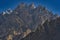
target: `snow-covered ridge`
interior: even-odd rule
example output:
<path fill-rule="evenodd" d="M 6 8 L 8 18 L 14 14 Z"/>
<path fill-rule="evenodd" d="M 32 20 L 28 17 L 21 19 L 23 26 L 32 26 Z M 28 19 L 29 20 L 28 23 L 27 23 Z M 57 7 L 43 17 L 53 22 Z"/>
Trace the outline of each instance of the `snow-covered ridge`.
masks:
<path fill-rule="evenodd" d="M 7 10 L 2 12 L 2 15 L 9 14 L 13 12 L 10 8 Z"/>

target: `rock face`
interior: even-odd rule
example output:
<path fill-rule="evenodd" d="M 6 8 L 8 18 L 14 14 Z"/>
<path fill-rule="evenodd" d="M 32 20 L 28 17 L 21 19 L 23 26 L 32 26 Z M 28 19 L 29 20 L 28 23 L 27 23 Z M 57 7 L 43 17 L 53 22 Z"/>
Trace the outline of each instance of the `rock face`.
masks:
<path fill-rule="evenodd" d="M 29 34 L 29 35 L 22 39 L 23 40 L 60 40 L 60 18 L 58 18 L 54 20 L 49 21 L 51 22 L 46 21 L 43 25 L 44 26 L 41 26 L 39 24 L 39 26 L 36 31 Z M 43 27 L 45 28 L 43 29 L 42 27 Z"/>
<path fill-rule="evenodd" d="M 60 19 L 58 15 L 53 15 L 53 13 L 48 11 L 45 7 L 41 6 L 39 6 L 35 8 L 34 4 L 33 3 L 29 5 L 28 5 L 24 3 L 23 3 L 19 5 L 18 6 L 15 10 L 11 11 L 13 12 L 9 11 L 9 15 L 8 13 L 3 15 L 4 14 L 0 14 L 0 39 L 3 40 L 59 40 L 60 35 L 59 37 L 60 32 L 59 28 L 60 30 L 59 26 L 60 28 Z"/>

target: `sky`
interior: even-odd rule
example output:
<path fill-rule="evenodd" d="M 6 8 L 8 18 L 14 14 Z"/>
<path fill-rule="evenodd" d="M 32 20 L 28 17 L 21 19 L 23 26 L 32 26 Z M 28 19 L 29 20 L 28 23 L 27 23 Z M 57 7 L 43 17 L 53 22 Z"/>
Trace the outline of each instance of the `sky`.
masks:
<path fill-rule="evenodd" d="M 60 0 L 0 0 L 0 12 L 4 11 L 10 8 L 13 10 L 14 9 L 19 5 L 17 4 L 23 3 L 21 2 L 27 3 L 28 3 L 28 4 L 33 2 L 35 5 L 41 5 L 45 6 L 48 10 L 53 12 L 55 14 L 56 13 L 60 15 Z"/>

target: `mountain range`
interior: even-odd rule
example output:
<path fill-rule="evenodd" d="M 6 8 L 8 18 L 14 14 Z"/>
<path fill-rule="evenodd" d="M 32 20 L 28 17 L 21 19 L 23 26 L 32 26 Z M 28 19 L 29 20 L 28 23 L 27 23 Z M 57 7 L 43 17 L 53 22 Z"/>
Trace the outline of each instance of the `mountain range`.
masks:
<path fill-rule="evenodd" d="M 40 5 L 37 6 L 37 7 L 33 4 L 35 3 L 28 4 L 23 3 L 19 4 L 14 10 L 9 9 L 4 12 L 3 11 L 0 15 L 0 40 L 60 40 L 60 16 L 56 14 L 54 14 L 46 9 L 44 6 Z"/>

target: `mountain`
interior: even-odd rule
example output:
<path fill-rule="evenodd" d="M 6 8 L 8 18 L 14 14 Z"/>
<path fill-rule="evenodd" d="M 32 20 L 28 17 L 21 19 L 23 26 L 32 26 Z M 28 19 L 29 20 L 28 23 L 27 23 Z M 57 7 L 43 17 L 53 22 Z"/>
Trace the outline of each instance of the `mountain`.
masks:
<path fill-rule="evenodd" d="M 59 40 L 60 35 L 59 37 L 60 30 L 59 32 L 60 27 L 59 29 L 60 23 L 59 19 L 60 21 L 60 16 L 56 15 L 55 15 L 51 12 L 46 9 L 46 8 L 41 5 L 40 5 L 37 7 L 35 7 L 34 3 L 31 3 L 30 5 L 23 3 L 20 4 L 16 7 L 18 8 L 14 8 L 16 9 L 12 11 L 11 9 L 10 11 L 10 9 L 5 12 L 2 12 L 2 14 L 0 14 L 0 39 L 3 40 Z"/>

